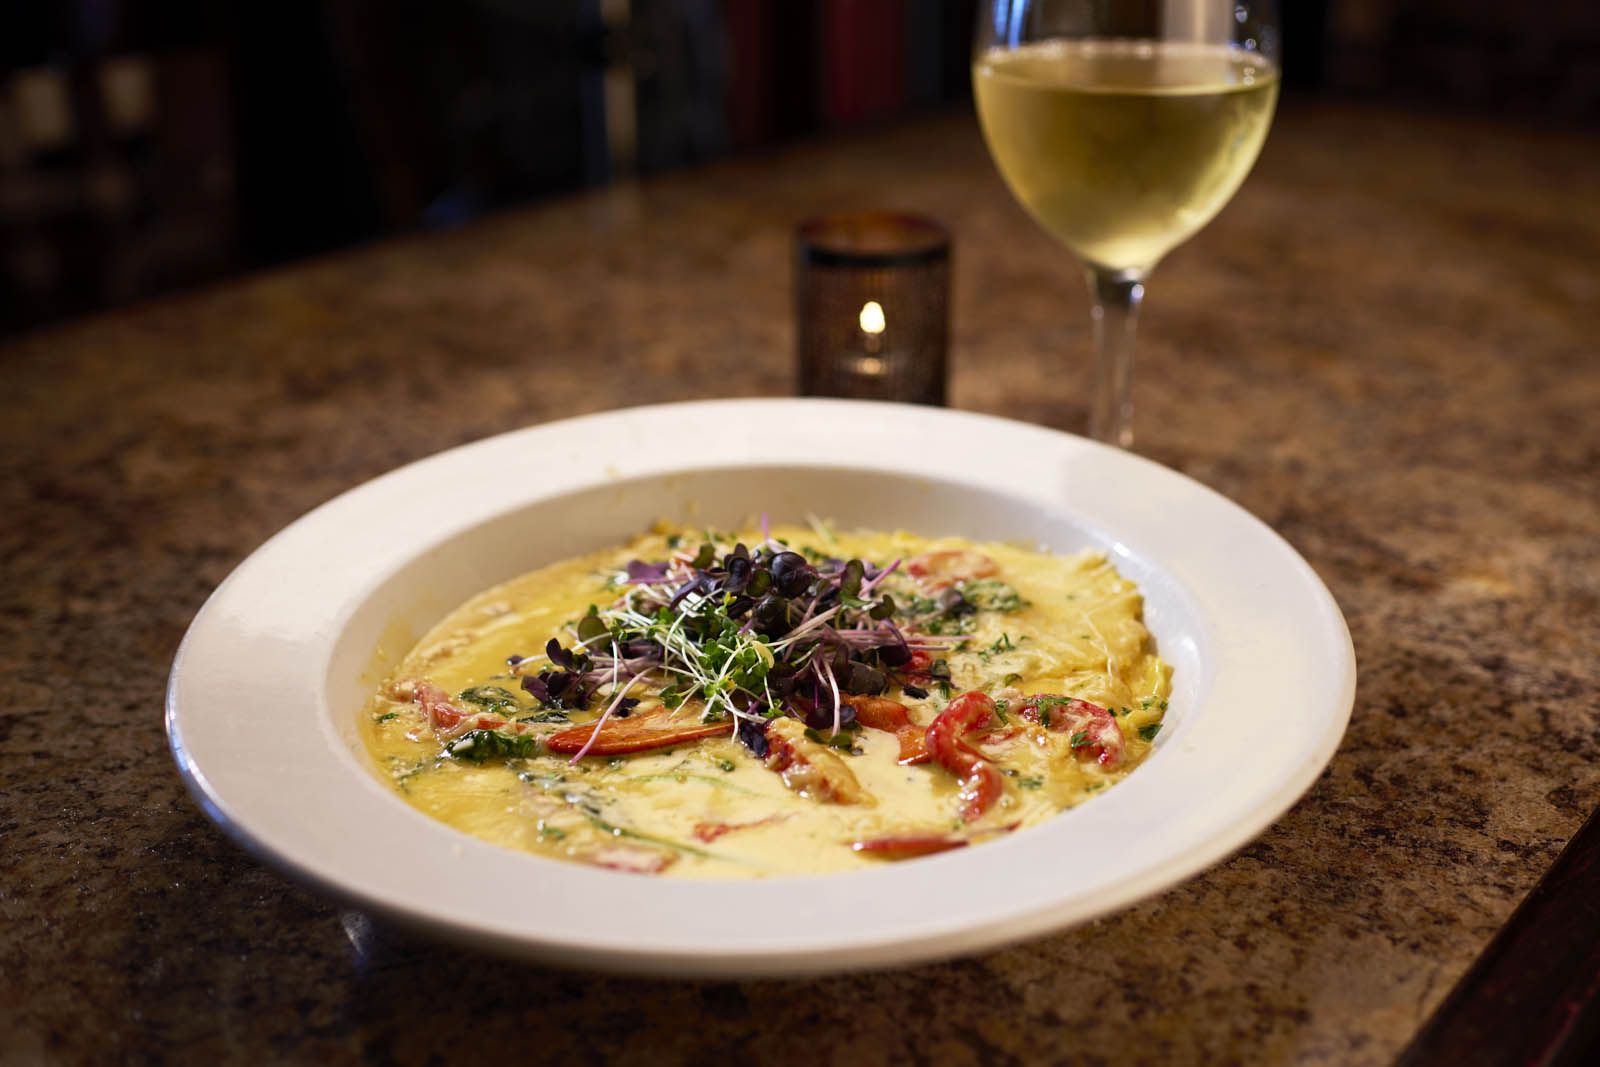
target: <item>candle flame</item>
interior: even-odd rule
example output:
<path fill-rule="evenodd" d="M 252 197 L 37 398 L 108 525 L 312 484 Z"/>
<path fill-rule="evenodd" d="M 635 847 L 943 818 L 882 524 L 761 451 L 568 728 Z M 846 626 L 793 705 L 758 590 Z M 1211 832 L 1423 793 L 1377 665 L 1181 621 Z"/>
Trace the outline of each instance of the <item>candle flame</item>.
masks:
<path fill-rule="evenodd" d="M 867 334 L 874 336 L 882 334 L 887 326 L 882 306 L 876 301 L 868 301 L 863 305 L 859 317 L 859 324 L 862 331 Z"/>

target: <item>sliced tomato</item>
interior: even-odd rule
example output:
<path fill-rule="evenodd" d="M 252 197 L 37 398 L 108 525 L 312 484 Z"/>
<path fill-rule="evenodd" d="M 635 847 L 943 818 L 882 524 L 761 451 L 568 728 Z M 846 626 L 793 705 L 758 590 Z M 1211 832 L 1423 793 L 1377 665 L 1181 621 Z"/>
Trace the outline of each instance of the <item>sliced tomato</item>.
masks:
<path fill-rule="evenodd" d="M 964 739 L 969 732 L 985 727 L 994 720 L 994 703 L 985 693 L 973 691 L 955 697 L 926 730 L 926 747 L 933 760 L 952 772 L 962 783 L 959 795 L 962 803 L 960 811 L 963 821 L 977 821 L 1003 794 L 1003 778 L 991 762 L 965 744 Z"/>
<path fill-rule="evenodd" d="M 1121 759 L 1125 746 L 1124 738 L 1113 714 L 1107 709 L 1088 701 L 1047 694 L 1034 694 L 1026 697 L 1015 710 L 1019 717 L 1042 724 L 1053 732 L 1067 732 L 1072 739 L 1072 751 L 1081 759 L 1090 760 L 1104 766 L 1114 766 Z"/>
<path fill-rule="evenodd" d="M 901 765 L 911 765 L 925 762 L 929 757 L 926 746 L 925 731 L 910 720 L 907 706 L 890 698 L 851 695 L 841 699 L 855 710 L 857 721 L 867 727 L 896 735 L 900 750 L 898 760 Z"/>
<path fill-rule="evenodd" d="M 587 755 L 616 755 L 661 748 L 729 733 L 735 728 L 732 719 L 704 724 L 691 709 L 685 708 L 675 711 L 662 705 L 652 707 L 635 711 L 626 718 L 613 716 L 600 726 Z M 550 736 L 545 743 L 548 751 L 564 754 L 580 752 L 596 732 L 596 723 L 588 723 L 564 729 Z"/>
<path fill-rule="evenodd" d="M 933 551 L 910 558 L 905 565 L 906 571 L 928 590 L 943 589 L 967 579 L 992 577 L 998 574 L 998 568 L 993 559 L 982 553 L 973 550 L 954 549 Z"/>

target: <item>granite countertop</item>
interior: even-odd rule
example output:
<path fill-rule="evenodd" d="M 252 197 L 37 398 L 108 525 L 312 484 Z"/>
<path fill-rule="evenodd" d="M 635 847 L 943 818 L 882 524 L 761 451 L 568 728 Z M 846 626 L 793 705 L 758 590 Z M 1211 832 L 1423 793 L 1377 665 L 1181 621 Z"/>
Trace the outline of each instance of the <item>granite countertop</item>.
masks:
<path fill-rule="evenodd" d="M 1209 873 L 1102 922 L 973 958 L 888 973 L 749 983 L 611 979 L 503 961 L 400 934 L 335 906 L 252 861 L 211 825 L 179 784 L 161 729 L 164 678 L 182 631 L 209 591 L 264 538 L 320 501 L 403 462 L 510 427 L 647 400 L 783 394 L 791 389 L 790 225 L 809 212 L 883 204 L 937 215 L 956 234 L 952 404 L 1080 431 L 1086 414 L 1088 309 L 1074 266 L 1010 201 L 967 115 L 913 123 L 510 213 L 458 231 L 383 244 L 12 340 L 1 348 L 0 852 L 0 1062 L 436 1062 L 515 1050 L 543 1061 L 710 1062 L 806 1057 L 819 1062 L 1386 1062 L 1405 1044 L 1600 799 L 1600 204 L 1600 141 L 1353 107 L 1283 112 L 1257 171 L 1224 215 L 1163 265 L 1150 284 L 1137 388 L 1139 451 L 1229 495 L 1281 532 L 1319 571 L 1347 614 L 1361 670 L 1346 740 L 1306 798 L 1254 843 Z"/>

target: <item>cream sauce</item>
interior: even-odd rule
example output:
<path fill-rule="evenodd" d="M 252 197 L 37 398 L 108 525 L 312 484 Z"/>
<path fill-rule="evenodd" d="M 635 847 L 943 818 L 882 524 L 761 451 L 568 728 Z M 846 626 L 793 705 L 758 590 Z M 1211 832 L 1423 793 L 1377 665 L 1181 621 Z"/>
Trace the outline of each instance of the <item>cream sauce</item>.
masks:
<path fill-rule="evenodd" d="M 968 739 L 1003 772 L 1004 790 L 997 803 L 975 823 L 962 823 L 956 776 L 935 762 L 902 767 L 894 733 L 860 728 L 849 753 L 830 750 L 871 798 L 863 803 L 828 803 L 798 794 L 730 734 L 624 756 L 586 756 L 575 765 L 538 745 L 530 758 L 494 758 L 477 763 L 450 757 L 404 680 L 425 679 L 449 694 L 457 708 L 477 712 L 456 695 L 471 687 L 496 686 L 517 696 L 519 718 L 542 711 L 507 664 L 510 656 L 538 657 L 552 635 L 570 645 L 573 623 L 592 605 L 606 606 L 619 595 L 614 579 L 630 560 L 663 560 L 671 536 L 697 544 L 701 533 L 662 528 L 624 545 L 543 567 L 473 597 L 424 636 L 361 713 L 361 731 L 377 771 L 410 805 L 465 832 L 493 843 L 550 857 L 681 876 L 730 878 L 841 871 L 885 862 L 850 848 L 852 841 L 904 834 L 955 834 L 974 841 L 1048 819 L 1120 780 L 1145 758 L 1167 705 L 1170 673 L 1142 622 L 1142 596 L 1098 552 L 1059 557 L 1004 544 L 883 533 L 777 528 L 771 534 L 795 548 L 883 563 L 941 551 L 981 552 L 998 567 L 995 577 L 975 586 L 973 600 L 984 603 L 983 592 L 1014 590 L 1022 603 L 963 616 L 964 644 L 944 654 L 952 694 L 983 689 L 1014 709 L 1023 694 L 1062 694 L 1112 709 L 1124 748 L 1114 766 L 1103 766 L 1070 747 L 1068 736 L 1012 716 L 987 736 Z M 891 688 L 917 726 L 928 726 L 948 701 L 939 687 L 918 698 Z M 516 728 L 539 739 L 596 717 L 601 699 L 564 722 L 522 724 Z M 885 583 L 900 603 L 933 589 L 902 571 Z M 753 545 L 761 534 L 747 529 L 738 536 Z"/>

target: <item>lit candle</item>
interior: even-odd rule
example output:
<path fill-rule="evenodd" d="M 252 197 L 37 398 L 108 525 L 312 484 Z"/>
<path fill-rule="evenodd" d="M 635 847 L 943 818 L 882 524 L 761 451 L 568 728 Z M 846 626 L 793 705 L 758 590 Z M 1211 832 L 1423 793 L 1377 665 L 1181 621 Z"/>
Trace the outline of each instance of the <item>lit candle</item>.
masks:
<path fill-rule="evenodd" d="M 885 361 L 880 354 L 883 342 L 883 334 L 886 328 L 886 319 L 881 304 L 870 299 L 863 305 L 858 318 L 859 327 L 863 337 L 865 353 L 856 359 L 856 369 L 858 373 L 877 376 L 883 374 Z"/>

